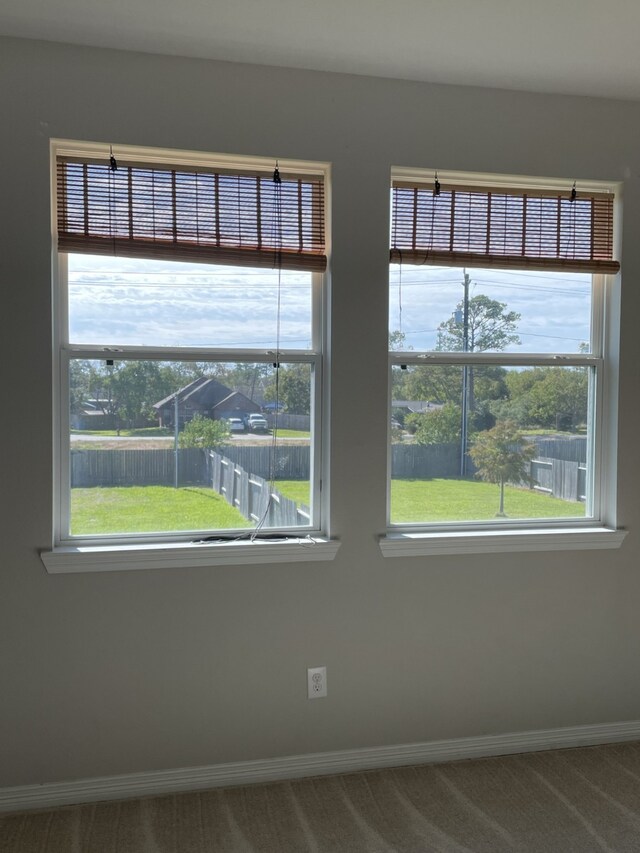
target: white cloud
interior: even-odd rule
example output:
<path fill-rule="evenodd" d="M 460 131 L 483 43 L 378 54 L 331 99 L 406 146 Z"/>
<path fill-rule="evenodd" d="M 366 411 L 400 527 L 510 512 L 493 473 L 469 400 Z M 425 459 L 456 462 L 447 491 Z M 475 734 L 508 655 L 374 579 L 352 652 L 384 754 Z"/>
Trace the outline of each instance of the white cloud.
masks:
<path fill-rule="evenodd" d="M 585 274 L 530 272 L 509 273 L 493 270 L 469 270 L 471 282 L 470 296 L 483 294 L 506 304 L 506 310 L 515 311 L 522 315 L 516 328 L 521 340 L 521 345 L 510 345 L 509 350 L 516 352 L 577 352 L 580 342 L 589 340 L 591 302 L 590 276 Z M 435 345 L 438 325 L 450 318 L 457 305 L 463 298 L 462 269 L 405 266 L 401 274 L 398 266 L 392 266 L 390 300 L 390 330 L 400 329 L 400 305 L 402 309 L 402 329 L 405 333 L 407 342 L 417 349 L 432 349 Z"/>
<path fill-rule="evenodd" d="M 195 264 L 178 264 L 117 258 L 101 258 L 73 256 L 69 275 L 70 338 L 73 343 L 123 345 L 250 347 L 275 347 L 277 338 L 278 273 L 270 270 L 239 270 Z M 305 348 L 311 345 L 311 278 L 310 274 L 282 272 L 280 287 L 280 342 L 282 348 Z"/>

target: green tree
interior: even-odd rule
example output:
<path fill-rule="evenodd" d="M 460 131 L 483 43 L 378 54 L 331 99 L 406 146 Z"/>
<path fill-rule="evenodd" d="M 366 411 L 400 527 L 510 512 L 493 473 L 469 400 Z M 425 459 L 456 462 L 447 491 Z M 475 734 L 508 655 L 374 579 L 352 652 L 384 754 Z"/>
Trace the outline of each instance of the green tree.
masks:
<path fill-rule="evenodd" d="M 310 367 L 305 364 L 291 364 L 279 368 L 279 378 L 274 377 L 264 391 L 264 399 L 271 402 L 275 402 L 277 397 L 279 402 L 285 407 L 287 412 L 298 414 L 310 414 Z"/>
<path fill-rule="evenodd" d="M 121 424 L 133 428 L 140 421 L 152 422 L 155 416 L 153 404 L 174 391 L 176 387 L 165 369 L 164 373 L 159 361 L 119 361 L 114 367 L 109 369 L 109 388 L 112 413 L 116 415 L 118 429 Z"/>
<path fill-rule="evenodd" d="M 507 304 L 490 298 L 483 294 L 479 294 L 468 299 L 468 327 L 466 352 L 502 351 L 510 344 L 520 344 L 520 338 L 515 332 L 521 315 L 514 311 L 506 311 Z M 464 330 L 461 318 L 464 311 L 464 299 L 458 303 L 452 316 L 438 325 L 437 341 L 435 349 L 439 351 L 464 351 Z"/>
<path fill-rule="evenodd" d="M 538 427 L 562 430 L 572 429 L 586 421 L 588 408 L 588 371 L 583 368 L 537 367 L 526 370 L 510 371 L 506 378 L 507 398 L 492 405 L 492 410 L 499 419 L 507 418 L 514 420 L 522 427 L 536 428 Z"/>
<path fill-rule="evenodd" d="M 522 318 L 518 312 L 506 310 L 506 304 L 480 294 L 468 299 L 467 352 L 502 351 L 510 344 L 520 344 L 520 339 L 516 333 L 517 323 Z M 409 368 L 402 379 L 402 389 L 405 399 L 424 400 L 460 404 L 462 393 L 462 368 L 452 365 L 430 365 L 424 368 Z M 504 381 L 507 372 L 501 367 L 468 367 L 468 412 L 476 411 L 476 398 L 486 401 L 502 399 L 507 393 Z M 438 326 L 435 351 L 464 351 L 464 329 L 462 319 L 464 312 L 464 300 L 461 300 L 450 318 Z"/>
<path fill-rule="evenodd" d="M 588 404 L 588 372 L 583 368 L 544 368 L 544 379 L 535 384 L 529 395 L 529 410 L 532 423 L 561 430 L 571 429 L 586 421 Z"/>
<path fill-rule="evenodd" d="M 259 403 L 263 400 L 268 377 L 274 372 L 270 364 L 256 363 L 237 363 L 230 368 L 224 378 L 217 377 L 231 388 L 242 393 L 250 399 Z"/>
<path fill-rule="evenodd" d="M 470 455 L 478 471 L 476 475 L 488 482 L 500 484 L 500 492 L 498 517 L 505 517 L 504 506 L 504 486 L 506 482 L 533 484 L 529 471 L 529 464 L 535 455 L 536 449 L 534 445 L 526 441 L 514 421 L 506 420 L 498 422 L 492 429 L 478 433 L 472 443 Z"/>
<path fill-rule="evenodd" d="M 421 365 L 419 366 L 411 366 L 405 371 L 400 372 L 404 374 L 403 391 L 402 399 L 429 401 L 441 403 L 460 403 L 461 395 L 461 368 L 456 365 Z"/>
<path fill-rule="evenodd" d="M 442 407 L 429 412 L 410 415 L 408 419 L 413 427 L 415 426 L 415 438 L 417 443 L 422 445 L 448 443 L 459 441 L 461 432 L 461 410 L 459 406 L 452 403 L 447 403 Z"/>
<path fill-rule="evenodd" d="M 74 359 L 70 361 L 69 368 L 70 414 L 78 414 L 82 412 L 86 403 L 91 401 L 92 392 L 91 385 L 91 362 L 88 360 L 80 360 Z"/>
<path fill-rule="evenodd" d="M 459 302 L 453 315 L 438 326 L 437 343 L 435 349 L 439 351 L 465 351 L 469 352 L 502 351 L 510 344 L 520 344 L 520 337 L 514 332 L 522 315 L 514 311 L 506 311 L 506 304 L 490 298 L 483 294 L 479 294 L 468 299 L 468 314 L 465 336 L 464 311 L 464 299 Z M 476 386 L 476 369 L 472 366 L 467 366 L 466 410 L 469 414 L 476 410 L 476 397 L 478 393 Z"/>
<path fill-rule="evenodd" d="M 110 365 L 107 360 L 72 360 L 70 364 L 70 396 L 72 413 L 81 413 L 86 403 L 91 403 L 104 414 L 113 416 L 118 430 L 123 426 L 133 427 L 142 422 L 153 423 L 157 417 L 152 405 L 202 375 L 202 370 L 194 363 L 181 362 L 133 361 L 115 361 Z"/>
<path fill-rule="evenodd" d="M 410 367 L 405 371 L 401 371 L 405 376 L 402 388 L 403 395 L 394 393 L 394 399 L 422 400 L 460 405 L 462 392 L 462 368 L 457 365 L 427 365 L 423 366 Z M 474 400 L 482 401 L 499 400 L 507 397 L 508 393 L 505 382 L 508 372 L 502 366 L 486 366 L 475 367 L 473 371 Z"/>
<path fill-rule="evenodd" d="M 179 436 L 179 448 L 207 448 L 218 447 L 226 443 L 230 435 L 228 423 L 223 420 L 213 420 L 197 413 L 185 426 Z"/>
<path fill-rule="evenodd" d="M 405 351 L 412 350 L 414 347 L 406 345 L 406 334 L 400 330 L 389 331 L 389 351 Z"/>

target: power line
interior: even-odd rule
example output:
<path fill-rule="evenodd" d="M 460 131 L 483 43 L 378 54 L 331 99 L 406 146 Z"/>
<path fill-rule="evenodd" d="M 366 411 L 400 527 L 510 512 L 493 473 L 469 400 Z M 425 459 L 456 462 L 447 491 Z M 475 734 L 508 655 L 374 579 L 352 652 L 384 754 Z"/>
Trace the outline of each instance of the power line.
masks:
<path fill-rule="evenodd" d="M 558 294 L 560 293 L 573 296 L 586 297 L 590 296 L 590 291 L 580 292 L 566 288 L 554 287 L 547 287 L 528 285 L 517 283 L 504 283 L 486 279 L 482 281 L 473 283 L 474 289 L 480 287 L 484 284 L 489 284 L 494 287 L 517 290 L 526 290 L 533 294 L 538 293 L 551 293 Z M 435 282 L 403 279 L 403 285 L 415 287 L 426 287 Z M 457 284 L 460 282 L 439 282 L 437 283 Z M 389 287 L 397 287 L 395 283 L 391 282 Z"/>
<path fill-rule="evenodd" d="M 541 279 L 545 281 L 556 281 L 579 282 L 590 283 L 592 275 L 583 273 L 576 273 L 574 277 L 545 275 L 539 271 L 522 271 L 510 270 L 504 275 L 523 277 L 530 279 Z M 485 281 L 483 269 L 478 268 L 471 278 L 477 282 Z M 490 268 L 486 271 L 490 274 L 497 272 L 497 270 Z M 459 283 L 460 277 L 451 280 Z M 588 276 L 587 280 L 580 277 Z"/>
<path fill-rule="evenodd" d="M 517 330 L 513 333 L 519 336 L 532 336 L 536 337 L 581 342 L 585 341 L 585 337 L 575 337 L 528 332 Z M 409 337 L 419 334 L 435 333 L 447 330 L 436 329 L 424 329 L 406 330 L 406 336 Z"/>

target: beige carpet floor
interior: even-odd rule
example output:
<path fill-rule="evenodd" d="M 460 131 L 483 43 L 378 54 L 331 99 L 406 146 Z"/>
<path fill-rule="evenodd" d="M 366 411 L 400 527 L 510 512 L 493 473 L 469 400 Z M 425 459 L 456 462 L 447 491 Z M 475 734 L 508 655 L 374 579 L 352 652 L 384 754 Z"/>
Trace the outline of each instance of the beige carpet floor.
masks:
<path fill-rule="evenodd" d="M 0 853 L 330 853 L 543 853 L 640 852 L 640 744 L 634 743 L 377 771 L 223 789 L 145 799 L 84 805 L 0 817 Z"/>

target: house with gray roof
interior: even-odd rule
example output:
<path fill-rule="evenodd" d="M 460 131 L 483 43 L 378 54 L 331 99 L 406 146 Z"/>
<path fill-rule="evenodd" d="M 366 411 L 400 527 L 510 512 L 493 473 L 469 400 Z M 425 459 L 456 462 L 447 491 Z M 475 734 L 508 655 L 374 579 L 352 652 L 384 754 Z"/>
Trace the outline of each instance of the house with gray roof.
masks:
<path fill-rule="evenodd" d="M 245 418 L 252 413 L 260 412 L 260 406 L 241 392 L 234 391 L 212 377 L 202 376 L 185 386 L 175 393 L 155 403 L 153 407 L 157 414 L 160 426 L 173 427 L 177 402 L 179 426 L 182 426 L 193 418 L 196 413 L 212 419 L 225 419 L 231 417 Z"/>

